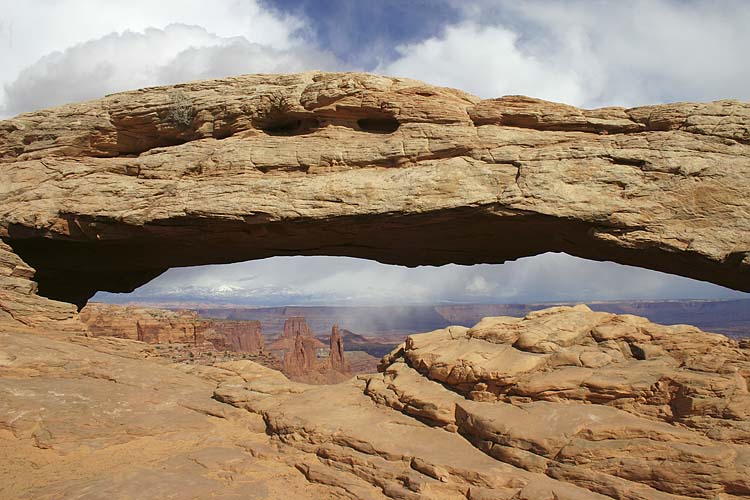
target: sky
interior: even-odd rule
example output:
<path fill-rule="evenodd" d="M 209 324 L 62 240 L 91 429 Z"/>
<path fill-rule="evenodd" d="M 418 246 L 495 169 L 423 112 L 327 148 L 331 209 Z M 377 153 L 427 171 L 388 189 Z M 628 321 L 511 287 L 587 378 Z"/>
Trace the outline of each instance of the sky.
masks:
<path fill-rule="evenodd" d="M 679 101 L 703 101 L 727 98 L 749 100 L 750 1 L 647 0 L 620 1 L 382 0 L 375 2 L 348 0 L 142 0 L 0 0 L 0 119 L 33 110 L 141 87 L 258 72 L 279 73 L 312 70 L 355 70 L 410 77 L 471 92 L 483 98 L 522 94 L 584 107 L 627 106 Z M 548 254 L 501 265 L 429 267 L 410 269 L 347 258 L 321 257 L 281 257 L 246 263 L 171 270 L 136 292 L 132 297 L 202 297 L 259 303 L 508 302 L 574 300 L 750 297 L 713 285 L 611 263 L 591 262 L 564 255 Z M 100 294 L 97 298 L 113 300 L 112 295 Z"/>

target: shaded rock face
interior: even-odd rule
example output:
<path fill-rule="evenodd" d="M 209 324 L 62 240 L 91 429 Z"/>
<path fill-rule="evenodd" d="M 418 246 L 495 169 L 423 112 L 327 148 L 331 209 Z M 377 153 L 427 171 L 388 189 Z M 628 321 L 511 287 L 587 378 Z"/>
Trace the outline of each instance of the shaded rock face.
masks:
<path fill-rule="evenodd" d="M 75 305 L 48 299 L 37 294 L 37 283 L 33 280 L 34 270 L 18 257 L 8 245 L 0 240 L 0 332 L 48 332 L 85 334 L 86 328 L 79 320 Z"/>
<path fill-rule="evenodd" d="M 264 351 L 264 340 L 260 321 L 234 321 L 212 320 L 205 320 L 215 332 L 225 339 L 224 346 L 217 346 L 217 348 L 226 348 L 232 351 L 253 354 L 259 354 Z"/>
<path fill-rule="evenodd" d="M 97 290 L 130 291 L 171 267 L 246 260 L 286 254 L 347 255 L 397 264 L 492 263 L 550 251 L 641 266 L 750 291 L 750 198 L 744 195 L 750 190 L 750 104 L 734 101 L 588 110 L 517 96 L 483 100 L 465 93 L 411 80 L 364 74 L 312 72 L 294 75 L 253 75 L 115 94 L 104 99 L 21 115 L 0 123 L 0 160 L 3 164 L 3 182 L 0 186 L 0 237 L 35 270 L 41 295 L 81 305 Z"/>
<path fill-rule="evenodd" d="M 330 338 L 329 364 L 331 369 L 338 372 L 347 373 L 352 372 L 345 357 L 344 350 L 344 343 L 339 330 L 338 325 L 333 325 Z"/>
<path fill-rule="evenodd" d="M 316 354 L 315 347 L 308 336 L 303 335 L 301 331 L 296 331 L 294 335 L 294 341 L 292 349 L 284 354 L 282 365 L 282 371 L 290 377 L 303 377 L 312 373 L 316 367 Z"/>

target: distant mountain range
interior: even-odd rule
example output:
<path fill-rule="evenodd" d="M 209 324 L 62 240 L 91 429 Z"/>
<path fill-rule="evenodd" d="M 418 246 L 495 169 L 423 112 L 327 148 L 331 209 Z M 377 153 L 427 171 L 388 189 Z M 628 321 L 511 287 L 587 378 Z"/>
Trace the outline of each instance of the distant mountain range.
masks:
<path fill-rule="evenodd" d="M 452 325 L 472 326 L 486 316 L 523 316 L 531 311 L 557 305 L 569 305 L 573 303 L 537 303 L 533 304 L 467 304 L 423 306 L 311 306 L 261 307 L 226 306 L 220 307 L 189 307 L 205 317 L 221 319 L 248 320 L 261 320 L 264 334 L 274 336 L 282 331 L 285 318 L 292 316 L 304 316 L 316 336 L 327 336 L 334 323 L 352 332 L 369 337 L 381 337 L 385 340 L 395 340 L 407 334 L 430 331 Z M 689 300 L 587 302 L 593 310 L 643 316 L 657 323 L 666 324 L 690 324 L 707 331 L 726 334 L 737 338 L 750 337 L 750 299 L 735 300 Z"/>

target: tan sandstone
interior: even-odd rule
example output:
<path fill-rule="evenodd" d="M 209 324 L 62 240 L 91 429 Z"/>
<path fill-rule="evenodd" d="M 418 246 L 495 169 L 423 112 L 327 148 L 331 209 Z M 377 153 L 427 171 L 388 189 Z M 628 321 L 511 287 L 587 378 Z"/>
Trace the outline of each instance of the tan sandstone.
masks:
<path fill-rule="evenodd" d="M 307 73 L 291 75 L 252 75 L 120 93 L 98 100 L 29 113 L 0 122 L 0 160 L 4 168 L 0 190 L 0 237 L 34 269 L 41 294 L 81 305 L 97 290 L 129 291 L 174 266 L 237 261 L 287 254 L 351 255 L 404 265 L 494 262 L 550 251 L 637 265 L 750 291 L 750 154 L 750 104 L 729 100 L 703 104 L 681 103 L 631 108 L 582 109 L 519 96 L 482 100 L 469 94 L 405 79 L 357 73 Z"/>

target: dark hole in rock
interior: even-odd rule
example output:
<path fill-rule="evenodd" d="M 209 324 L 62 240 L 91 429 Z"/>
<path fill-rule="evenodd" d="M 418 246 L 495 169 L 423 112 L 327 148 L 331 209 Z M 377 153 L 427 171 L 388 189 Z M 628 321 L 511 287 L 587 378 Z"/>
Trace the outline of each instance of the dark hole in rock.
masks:
<path fill-rule="evenodd" d="M 289 136 L 306 134 L 319 127 L 318 120 L 313 118 L 297 119 L 299 118 L 278 118 L 280 119 L 269 121 L 262 126 L 262 130 L 266 133 L 270 135 Z"/>
<path fill-rule="evenodd" d="M 356 121 L 359 129 L 366 132 L 387 134 L 395 132 L 400 126 L 399 122 L 394 118 L 364 118 Z"/>

